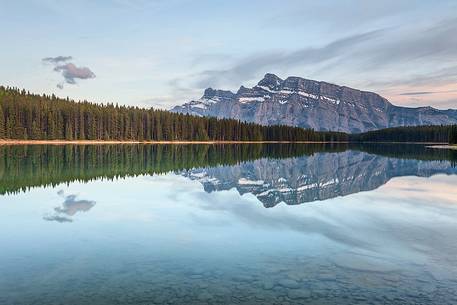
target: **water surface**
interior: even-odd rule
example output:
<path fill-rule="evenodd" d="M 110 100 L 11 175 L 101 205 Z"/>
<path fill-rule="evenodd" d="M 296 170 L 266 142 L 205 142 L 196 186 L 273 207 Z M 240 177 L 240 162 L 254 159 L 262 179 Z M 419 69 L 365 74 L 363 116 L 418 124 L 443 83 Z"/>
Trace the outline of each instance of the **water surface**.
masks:
<path fill-rule="evenodd" d="M 457 172 L 455 151 L 433 150 L 417 145 L 320 146 L 316 145 L 110 145 L 104 146 L 6 146 L 0 147 L 0 289 L 0 304 L 457 304 Z"/>

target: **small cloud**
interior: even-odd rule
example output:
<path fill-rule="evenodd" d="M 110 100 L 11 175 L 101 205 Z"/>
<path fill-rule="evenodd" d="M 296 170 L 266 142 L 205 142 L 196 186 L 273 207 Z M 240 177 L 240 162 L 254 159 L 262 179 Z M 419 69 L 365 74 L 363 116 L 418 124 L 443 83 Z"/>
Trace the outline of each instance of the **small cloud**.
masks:
<path fill-rule="evenodd" d="M 423 91 L 425 92 L 410 92 L 400 93 L 399 95 L 407 96 L 422 95 L 427 95 L 436 93 L 437 92 L 433 92 L 429 91 L 431 92 Z"/>
<path fill-rule="evenodd" d="M 46 63 L 57 64 L 61 63 L 66 62 L 73 59 L 72 56 L 59 56 L 55 57 L 47 57 L 42 59 L 43 62 Z"/>
<path fill-rule="evenodd" d="M 78 67 L 73 63 L 68 61 L 74 58 L 71 56 L 58 56 L 56 57 L 47 57 L 42 59 L 42 63 L 48 63 L 54 65 L 54 72 L 60 72 L 64 79 L 64 81 L 60 82 L 56 85 L 58 89 L 63 89 L 65 83 L 70 84 L 77 84 L 76 80 L 81 79 L 89 79 L 97 77 L 88 67 Z"/>
<path fill-rule="evenodd" d="M 61 72 L 63 77 L 64 77 L 66 83 L 71 84 L 76 84 L 76 79 L 88 79 L 95 78 L 95 75 L 89 68 L 85 67 L 78 67 L 76 66 L 72 63 L 68 63 L 63 65 L 59 65 L 54 68 L 54 71 L 59 72 Z M 63 83 L 62 86 L 63 88 Z"/>
<path fill-rule="evenodd" d="M 437 94 L 454 93 L 456 93 L 457 91 L 457 90 L 439 90 L 435 91 L 425 91 L 409 92 L 399 93 L 399 95 L 406 96 L 426 95 Z"/>
<path fill-rule="evenodd" d="M 44 216 L 43 219 L 47 221 L 55 221 L 61 223 L 73 222 L 73 220 L 69 218 L 57 215 L 47 215 L 49 216 Z"/>

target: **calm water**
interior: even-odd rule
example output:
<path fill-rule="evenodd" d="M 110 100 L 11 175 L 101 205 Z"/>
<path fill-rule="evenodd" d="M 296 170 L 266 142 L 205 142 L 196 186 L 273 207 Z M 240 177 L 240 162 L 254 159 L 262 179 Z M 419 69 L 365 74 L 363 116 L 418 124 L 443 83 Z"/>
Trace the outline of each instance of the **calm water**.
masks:
<path fill-rule="evenodd" d="M 201 145 L 162 146 L 28 146 L 0 147 L 0 304 L 353 304 L 457 304 L 457 157 L 454 151 L 428 149 L 419 145 L 363 146 L 256 145 L 207 146 Z"/>

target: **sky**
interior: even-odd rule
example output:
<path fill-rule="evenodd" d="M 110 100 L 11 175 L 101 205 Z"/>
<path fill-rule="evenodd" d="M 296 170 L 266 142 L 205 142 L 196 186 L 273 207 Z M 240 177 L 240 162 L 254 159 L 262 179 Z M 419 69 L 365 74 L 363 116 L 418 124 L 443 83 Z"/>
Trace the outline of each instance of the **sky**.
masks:
<path fill-rule="evenodd" d="M 0 0 L 0 29 L 2 43 L 0 47 L 0 85 L 20 87 L 35 93 L 44 93 L 101 103 L 109 102 L 166 109 L 200 97 L 206 87 L 236 91 L 241 86 L 253 86 L 267 73 L 273 73 L 281 77 L 296 76 L 324 81 L 379 93 L 395 104 L 412 107 L 431 106 L 441 109 L 457 108 L 457 1 L 422 1 L 404 0 L 364 1 L 360 0 L 326 1 L 264 0 L 260 1 L 136 0 L 91 1 L 23 0 L 10 1 Z"/>

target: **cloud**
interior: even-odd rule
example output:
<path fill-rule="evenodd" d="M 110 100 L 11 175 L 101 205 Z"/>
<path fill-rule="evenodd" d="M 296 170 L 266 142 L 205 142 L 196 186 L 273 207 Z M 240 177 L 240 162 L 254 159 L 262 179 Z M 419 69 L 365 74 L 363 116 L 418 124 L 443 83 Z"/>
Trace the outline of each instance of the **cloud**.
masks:
<path fill-rule="evenodd" d="M 296 6 L 292 3 L 281 7 L 276 11 L 272 17 L 267 19 L 263 25 L 274 29 L 278 27 L 307 27 L 317 27 L 332 31 L 345 30 L 351 28 L 366 28 L 374 24 L 388 20 L 391 24 L 401 18 L 401 21 L 413 14 L 418 9 L 424 9 L 423 7 L 428 5 L 425 3 L 416 3 L 413 8 L 408 0 L 385 0 L 381 2 L 373 1 L 359 1 L 357 0 L 340 2 L 336 1 L 307 1 L 305 6 L 302 1 L 298 1 Z"/>
<path fill-rule="evenodd" d="M 435 94 L 442 94 L 440 86 L 456 84 L 457 70 L 457 18 L 440 18 L 415 24 L 405 23 L 394 28 L 386 22 L 370 31 L 359 32 L 349 36 L 341 36 L 324 44 L 289 50 L 267 50 L 255 52 L 242 57 L 224 56 L 218 53 L 195 57 L 194 64 L 201 65 L 207 63 L 206 68 L 175 80 L 176 84 L 170 87 L 173 92 L 177 89 L 191 93 L 209 87 L 234 90 L 241 85 L 250 86 L 252 82 L 261 78 L 265 73 L 270 72 L 285 76 L 295 75 L 377 92 L 403 105 L 415 105 L 413 101 L 406 99 L 407 96 L 418 96 L 429 97 L 422 102 L 438 106 Z M 181 95 L 174 94 L 175 101 L 181 100 Z M 454 96 L 448 96 L 448 100 L 455 99 Z M 220 62 L 227 63 L 221 68 Z M 222 60 L 213 60 L 218 57 Z M 403 91 L 399 91 L 400 86 Z"/>
<path fill-rule="evenodd" d="M 372 31 L 356 34 L 335 40 L 321 47 L 309 47 L 290 52 L 278 51 L 263 52 L 246 57 L 234 63 L 232 67 L 222 70 L 206 70 L 197 75 L 199 79 L 197 86 L 201 88 L 210 87 L 219 87 L 222 85 L 228 85 L 239 84 L 256 76 L 277 68 L 284 69 L 301 65 L 314 65 L 340 57 L 346 52 L 351 50 L 358 45 L 369 40 L 373 40 L 381 35 L 386 29 L 380 29 Z"/>
<path fill-rule="evenodd" d="M 439 65 L 448 62 L 455 61 L 457 54 L 457 38 L 455 34 L 457 31 L 457 18 L 446 19 L 427 26 L 417 27 L 404 27 L 390 33 L 376 44 L 371 45 L 360 51 L 354 53 L 353 60 L 359 60 L 364 69 L 385 69 L 387 65 L 392 65 L 396 66 L 413 62 L 419 62 L 421 66 L 413 65 L 414 71 L 420 71 L 422 66 L 432 70 L 426 65 L 436 61 Z"/>
<path fill-rule="evenodd" d="M 181 104 L 193 99 L 198 98 L 202 95 L 201 88 L 189 87 L 186 86 L 186 81 L 189 77 L 177 77 L 168 81 L 167 84 L 171 93 L 170 95 L 157 96 L 143 99 L 138 101 L 139 104 L 146 107 L 152 107 L 156 109 L 161 109 L 168 110 L 172 108 L 176 104 Z"/>
<path fill-rule="evenodd" d="M 78 67 L 76 66 L 72 63 L 68 63 L 63 65 L 59 65 L 54 68 L 54 71 L 61 72 L 63 77 L 64 77 L 66 83 L 71 84 L 76 84 L 76 79 L 86 79 L 95 78 L 95 75 L 89 68 L 85 67 Z"/>
<path fill-rule="evenodd" d="M 64 81 L 57 84 L 57 88 L 62 89 L 64 88 L 64 83 L 71 84 L 77 84 L 76 80 L 80 79 L 91 79 L 97 76 L 87 67 L 78 67 L 73 63 L 68 61 L 74 58 L 71 56 L 58 56 L 56 57 L 47 57 L 41 60 L 45 63 L 49 63 L 54 65 L 54 72 L 60 72 L 64 79 Z"/>
<path fill-rule="evenodd" d="M 432 92 L 428 91 L 430 92 L 409 92 L 401 93 L 398 95 L 408 96 L 423 95 L 427 95 L 436 93 L 437 92 Z"/>
<path fill-rule="evenodd" d="M 431 106 L 441 109 L 457 108 L 457 85 L 456 81 L 457 75 L 457 65 L 455 65 L 429 72 L 422 75 L 418 75 L 404 76 L 398 75 L 387 80 L 375 80 L 367 84 L 367 87 L 380 94 L 395 104 L 405 105 L 414 107 L 421 106 Z"/>
<path fill-rule="evenodd" d="M 457 78 L 457 65 L 453 65 L 442 68 L 437 68 L 434 70 L 424 74 L 418 74 L 407 76 L 403 76 L 391 77 L 387 80 L 373 80 L 367 83 L 368 86 L 373 87 L 387 88 L 392 87 L 406 87 L 429 86 L 434 86 L 455 85 L 456 83 L 455 79 Z M 416 92 L 428 92 L 433 90 L 419 90 Z"/>
<path fill-rule="evenodd" d="M 73 59 L 72 56 L 59 56 L 55 57 L 47 57 L 42 59 L 42 61 L 46 63 L 57 64 L 64 62 L 66 62 Z"/>
<path fill-rule="evenodd" d="M 48 215 L 43 217 L 43 219 L 47 221 L 55 221 L 61 223 L 73 222 L 73 220 L 69 218 L 57 215 Z"/>
<path fill-rule="evenodd" d="M 399 93 L 399 95 L 405 96 L 409 96 L 426 95 L 438 94 L 447 93 L 455 93 L 457 92 L 457 88 L 456 90 L 452 90 L 434 91 L 425 91 L 411 92 L 407 92 Z"/>

